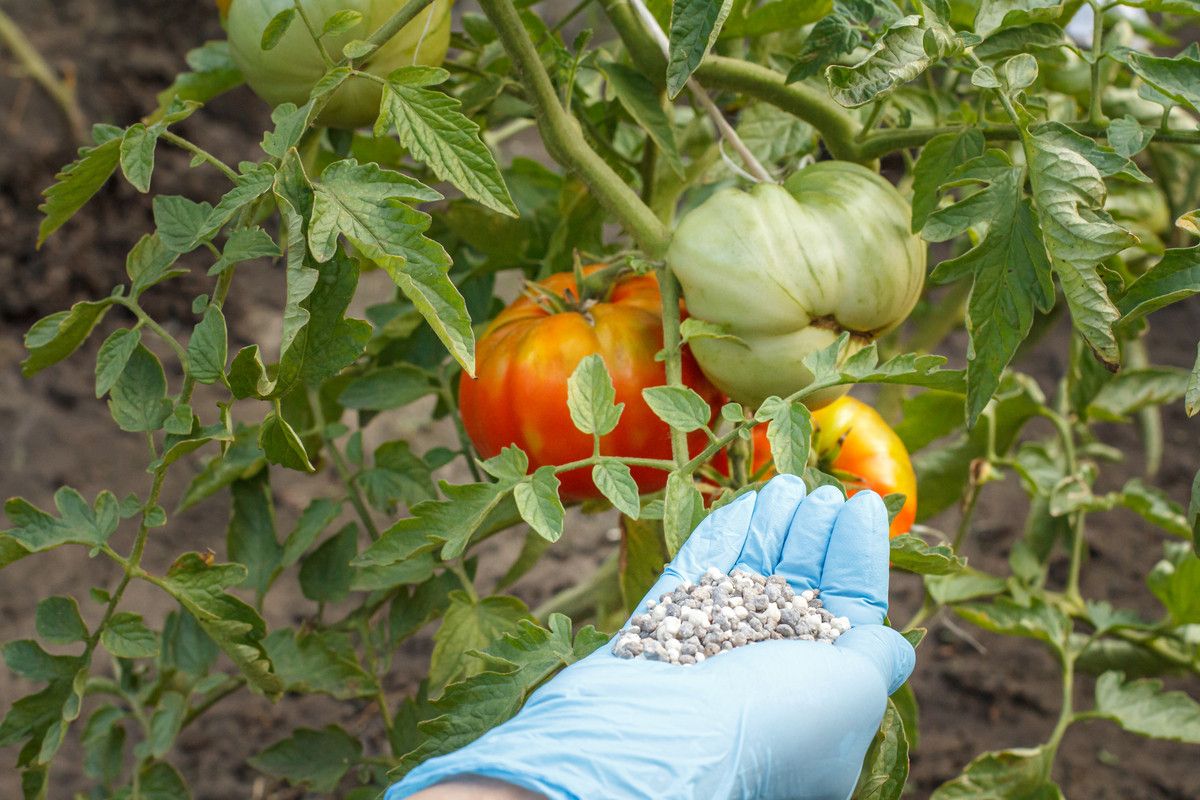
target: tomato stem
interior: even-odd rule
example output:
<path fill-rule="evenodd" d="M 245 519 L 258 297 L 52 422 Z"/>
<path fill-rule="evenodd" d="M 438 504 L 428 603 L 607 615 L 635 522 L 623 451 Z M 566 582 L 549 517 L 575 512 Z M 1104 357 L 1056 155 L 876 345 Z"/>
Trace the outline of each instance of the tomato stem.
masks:
<path fill-rule="evenodd" d="M 85 118 L 78 101 L 73 80 L 60 79 L 16 23 L 4 12 L 0 10 L 0 40 L 13 54 L 25 70 L 50 96 L 59 107 L 70 128 L 71 136 L 78 145 L 87 141 Z"/>
<path fill-rule="evenodd" d="M 664 264 L 658 268 L 658 274 L 662 307 L 663 345 L 666 383 L 670 386 L 683 386 L 680 323 L 680 286 L 670 269 Z M 677 466 L 681 467 L 687 463 L 688 459 L 687 437 L 685 432 L 671 428 L 671 441 L 673 458 Z"/>
<path fill-rule="evenodd" d="M 233 182 L 237 183 L 239 177 L 238 173 L 220 159 L 202 148 L 181 136 L 169 130 L 165 130 L 161 135 L 162 139 L 190 153 L 208 163 L 219 170 Z"/>
<path fill-rule="evenodd" d="M 335 62 L 328 51 L 323 42 L 321 35 L 316 28 L 300 0 L 293 0 L 293 5 L 295 8 L 318 50 L 327 70 L 335 67 Z"/>

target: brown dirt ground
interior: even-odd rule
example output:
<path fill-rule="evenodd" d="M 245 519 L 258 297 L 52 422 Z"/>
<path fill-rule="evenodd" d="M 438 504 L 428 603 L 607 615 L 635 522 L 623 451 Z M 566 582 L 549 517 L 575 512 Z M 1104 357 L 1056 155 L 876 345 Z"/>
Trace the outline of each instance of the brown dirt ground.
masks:
<path fill-rule="evenodd" d="M 37 317 L 108 290 L 123 278 L 124 254 L 151 225 L 149 201 L 116 180 L 40 251 L 34 251 L 40 190 L 72 155 L 66 128 L 52 103 L 2 53 L 0 89 L 0 228 L 6 236 L 0 255 L 0 491 L 46 505 L 57 487 L 68 482 L 90 496 L 99 490 L 146 491 L 144 445 L 137 437 L 120 434 L 92 392 L 93 349 L 116 320 L 75 357 L 28 381 L 20 377 L 21 334 Z M 921 746 L 912 763 L 911 796 L 923 797 L 982 750 L 1037 744 L 1049 734 L 1057 712 L 1059 693 L 1056 664 L 1035 642 L 997 637 L 938 618 L 923 646 L 913 682 L 921 704 Z M 209 4 L 143 0 L 19 0 L 5 5 L 51 62 L 76 76 L 87 119 L 127 125 L 145 112 L 153 95 L 181 66 L 184 51 L 220 34 Z M 198 800 L 239 797 L 296 797 L 259 777 L 243 760 L 297 725 L 343 724 L 380 745 L 372 712 L 352 703 L 289 698 L 276 705 L 242 694 L 216 708 L 186 730 L 171 758 L 188 779 Z M 1107 723 L 1095 722 L 1073 727 L 1063 745 L 1056 774 L 1069 798 L 1200 798 L 1200 761 L 1194 748 L 1138 739 Z M 1095 516 L 1084 592 L 1152 615 L 1158 611 L 1141 578 L 1161 554 L 1160 535 L 1128 513 Z M 110 565 L 73 548 L 29 559 L 0 573 L 0 641 L 31 636 L 36 600 L 113 581 Z M 532 606 L 587 571 L 612 547 L 611 516 L 574 516 L 567 536 L 515 590 Z M 231 163 L 253 156 L 268 114 L 244 89 L 220 100 L 185 124 L 183 132 Z M 974 564 L 999 572 L 1018 533 L 1023 497 L 1012 479 L 989 488 L 981 499 L 968 552 Z M 163 567 L 182 551 L 209 547 L 223 553 L 227 504 L 216 498 L 180 515 L 151 539 L 146 561 Z M 277 272 L 242 274 L 228 313 L 237 343 L 271 340 L 282 291 Z M 1182 502 L 1194 473 L 1200 436 L 1177 404 L 1166 412 L 1166 458 L 1159 483 Z M 1157 317 L 1151 348 L 1161 363 L 1190 366 L 1200 322 L 1200 304 L 1190 302 Z M 220 195 L 222 178 L 205 169 L 189 170 L 183 156 L 160 147 L 154 190 L 210 199 Z M 383 415 L 368 428 L 369 441 L 408 435 L 427 447 L 448 440 L 446 428 L 425 423 L 419 410 Z M 279 530 L 287 530 L 309 498 L 333 491 L 324 480 L 284 476 L 275 482 Z M 192 297 L 206 288 L 203 277 L 173 283 L 154 295 L 154 312 L 183 334 Z M 429 639 L 418 636 L 398 653 L 389 693 L 398 699 L 411 689 L 429 656 Z M 293 624 L 311 610 L 292 582 L 284 580 L 267 600 L 269 625 Z M 1028 357 L 1022 367 L 1047 383 L 1062 370 L 1064 336 L 1060 328 Z M 76 762 L 79 748 L 71 740 L 54 772 L 53 799 L 86 790 Z M 482 559 L 485 576 L 500 575 L 520 546 L 519 533 L 488 542 Z M 919 601 L 919 585 L 911 576 L 897 575 L 893 593 L 894 618 L 906 619 Z M 138 590 L 129 593 L 128 605 L 157 620 L 170 608 L 163 594 Z M 0 711 L 34 687 L 6 673 L 0 674 Z M 1131 430 L 1119 429 L 1110 441 L 1130 453 L 1128 475 L 1138 467 L 1139 444 Z M 0 797 L 18 796 L 14 772 L 0 768 Z M 166 503 L 178 497 L 188 474 L 184 467 L 167 486 Z M 369 281 L 360 296 L 381 296 L 387 287 Z M 1200 686 L 1195 679 L 1178 684 L 1198 697 Z M 1092 683 L 1084 679 L 1078 697 L 1085 703 Z M 12 749 L 0 753 L 0 763 L 16 758 Z"/>

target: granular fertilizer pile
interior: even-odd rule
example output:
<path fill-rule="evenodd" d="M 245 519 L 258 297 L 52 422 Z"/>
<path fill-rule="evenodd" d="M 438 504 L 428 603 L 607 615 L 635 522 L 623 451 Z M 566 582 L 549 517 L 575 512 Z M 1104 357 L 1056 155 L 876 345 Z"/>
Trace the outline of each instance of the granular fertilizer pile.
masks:
<path fill-rule="evenodd" d="M 629 626 L 620 632 L 613 647 L 613 654 L 623 658 L 641 658 L 684 665 L 692 665 L 736 647 L 771 639 L 795 639 L 831 643 L 851 627 L 847 617 L 833 617 L 818 598 L 819 590 L 794 591 L 782 576 L 765 577 L 738 569 L 729 574 L 711 567 L 697 584 L 685 583 L 657 600 L 649 599 L 645 613 L 633 616 Z"/>

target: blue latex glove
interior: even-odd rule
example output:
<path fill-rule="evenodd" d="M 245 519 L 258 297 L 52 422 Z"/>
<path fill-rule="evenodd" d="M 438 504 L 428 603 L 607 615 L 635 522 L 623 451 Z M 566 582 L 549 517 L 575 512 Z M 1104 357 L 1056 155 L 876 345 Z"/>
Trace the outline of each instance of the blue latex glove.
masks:
<path fill-rule="evenodd" d="M 398 800 L 456 775 L 475 774 L 499 779 L 552 798 L 750 798 L 800 800 L 849 797 L 855 785 L 864 754 L 881 720 L 888 695 L 904 682 L 914 667 L 915 651 L 899 633 L 882 625 L 887 606 L 889 556 L 887 511 L 877 494 L 863 491 L 846 502 L 833 487 L 821 487 L 806 498 L 803 481 L 793 476 L 782 476 L 714 512 L 698 527 L 638 608 L 684 581 L 696 582 L 711 565 L 726 572 L 738 566 L 764 575 L 783 574 L 795 590 L 820 588 L 822 601 L 833 614 L 848 617 L 854 627 L 833 644 L 796 640 L 768 640 L 728 651 L 691 666 L 615 657 L 607 646 L 568 668 L 533 694 L 519 715 L 457 752 L 425 762 L 387 792 L 386 800 Z"/>

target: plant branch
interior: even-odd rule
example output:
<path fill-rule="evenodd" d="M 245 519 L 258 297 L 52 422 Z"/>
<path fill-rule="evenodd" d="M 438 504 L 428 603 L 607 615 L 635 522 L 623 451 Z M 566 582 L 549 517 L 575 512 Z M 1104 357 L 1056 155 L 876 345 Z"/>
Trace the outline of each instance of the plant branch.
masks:
<path fill-rule="evenodd" d="M 321 36 L 309 16 L 303 4 L 300 0 L 293 0 L 293 5 L 310 35 L 319 52 L 327 70 L 334 67 L 335 63 L 323 42 Z"/>
<path fill-rule="evenodd" d="M 349 499 L 372 541 L 379 540 L 380 534 L 352 471 L 334 440 L 327 436 L 325 421 L 320 399 L 315 389 L 309 391 L 309 399 L 313 415 L 322 439 L 338 474 L 346 490 Z"/>
<path fill-rule="evenodd" d="M 724 114 L 694 77 L 687 79 L 687 86 L 694 99 L 703 107 L 715 124 L 722 139 L 730 144 L 739 155 L 754 179 L 760 182 L 772 183 L 774 179 L 769 172 L 760 162 L 729 123 Z M 665 58 L 669 55 L 669 40 L 642 0 L 629 0 L 637 14 L 645 25 L 646 29 L 659 48 Z"/>
<path fill-rule="evenodd" d="M 239 178 L 238 173 L 218 158 L 202 148 L 181 136 L 169 130 L 165 130 L 160 137 L 164 140 L 190 153 L 215 167 L 236 184 Z"/>
<path fill-rule="evenodd" d="M 830 153 L 836 158 L 854 161 L 873 160 L 871 156 L 864 157 L 855 141 L 863 126 L 825 93 L 801 83 L 787 84 L 783 75 L 769 68 L 738 59 L 708 55 L 696 70 L 693 78 L 705 88 L 740 92 L 780 108 L 810 123 L 817 130 Z M 665 85 L 666 60 L 648 32 L 640 22 L 629 0 L 606 0 L 605 10 L 638 69 L 658 86 Z"/>
<path fill-rule="evenodd" d="M 667 386 L 682 386 L 682 362 L 679 301 L 680 295 L 680 286 L 672 271 L 664 264 L 658 271 L 662 307 L 663 347 L 665 358 L 665 375 Z M 688 456 L 687 437 L 685 433 L 672 427 L 670 430 L 673 459 L 678 467 L 686 463 Z"/>
<path fill-rule="evenodd" d="M 614 549 L 591 576 L 580 583 L 568 587 L 537 606 L 531 613 L 535 618 L 544 623 L 552 613 L 561 613 L 571 617 L 576 623 L 581 615 L 595 610 L 602 601 L 609 600 L 619 601 L 619 595 L 611 597 L 605 595 L 614 595 L 611 587 L 617 587 L 618 594 L 619 554 Z"/>
<path fill-rule="evenodd" d="M 589 187 L 603 207 L 619 220 L 648 256 L 658 258 L 665 253 L 670 237 L 669 232 L 652 211 L 624 181 L 586 142 L 578 122 L 561 105 L 549 76 L 512 0 L 480 0 L 481 9 L 496 28 L 499 40 L 512 61 L 526 89 L 527 97 L 534 107 L 540 133 L 548 152 L 557 162 L 576 174 Z"/>
<path fill-rule="evenodd" d="M 86 142 L 86 121 L 78 102 L 74 86 L 71 82 L 60 79 L 19 27 L 7 14 L 0 10 L 0 40 L 12 53 L 29 74 L 50 96 L 59 107 L 68 124 L 73 138 L 78 145 Z"/>
<path fill-rule="evenodd" d="M 1103 11 L 1099 4 L 1096 0 L 1089 0 L 1093 14 L 1093 32 L 1090 94 L 1089 115 L 1089 122 L 1094 125 L 1099 125 L 1103 119 L 1102 104 L 1102 80 L 1101 67 L 1104 56 L 1103 47 L 1103 36 L 1104 26 Z"/>
<path fill-rule="evenodd" d="M 360 67 L 369 62 L 382 46 L 399 33 L 402 28 L 414 19 L 426 8 L 432 4 L 433 0 L 410 0 L 390 17 L 373 33 L 365 41 L 374 48 L 357 60 Z M 344 59 L 343 63 L 348 63 L 348 59 Z"/>

